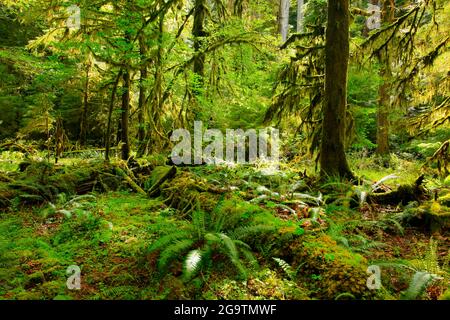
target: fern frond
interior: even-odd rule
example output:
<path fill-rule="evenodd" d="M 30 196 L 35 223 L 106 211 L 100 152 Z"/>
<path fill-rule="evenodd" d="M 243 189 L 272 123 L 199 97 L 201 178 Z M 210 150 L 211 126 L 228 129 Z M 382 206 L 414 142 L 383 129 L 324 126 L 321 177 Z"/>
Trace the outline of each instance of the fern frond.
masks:
<path fill-rule="evenodd" d="M 198 249 L 189 252 L 187 256 L 184 264 L 185 276 L 190 277 L 196 273 L 200 267 L 202 260 L 202 251 Z"/>
<path fill-rule="evenodd" d="M 427 272 L 416 272 L 411 281 L 408 288 L 404 294 L 402 295 L 402 299 L 407 300 L 414 300 L 421 296 L 424 292 L 430 283 L 435 279 L 434 275 Z"/>
<path fill-rule="evenodd" d="M 227 251 L 226 251 L 228 255 L 234 259 L 239 259 L 239 256 L 238 251 L 235 244 L 233 240 L 225 234 L 223 233 L 219 233 L 218 235 L 223 242 Z"/>
<path fill-rule="evenodd" d="M 286 274 L 292 280 L 294 280 L 296 275 L 296 274 L 290 265 L 285 261 L 279 258 L 274 257 L 273 259 L 276 261 L 279 266 Z"/>
<path fill-rule="evenodd" d="M 158 262 L 158 267 L 160 271 L 162 271 L 166 269 L 169 263 L 182 255 L 183 253 L 191 248 L 195 242 L 194 240 L 190 239 L 184 239 L 178 241 L 167 247 L 161 252 Z"/>
<path fill-rule="evenodd" d="M 243 248 L 242 247 L 241 251 L 240 251 L 244 258 L 250 263 L 251 267 L 255 267 L 254 268 L 258 266 L 258 262 L 256 258 L 255 258 L 253 254 L 250 250 Z"/>
<path fill-rule="evenodd" d="M 152 245 L 148 248 L 147 253 L 151 253 L 159 250 L 169 245 L 173 242 L 177 240 L 185 238 L 189 238 L 190 234 L 189 232 L 182 230 L 184 231 L 180 231 L 169 234 L 160 238 L 151 244 Z"/>

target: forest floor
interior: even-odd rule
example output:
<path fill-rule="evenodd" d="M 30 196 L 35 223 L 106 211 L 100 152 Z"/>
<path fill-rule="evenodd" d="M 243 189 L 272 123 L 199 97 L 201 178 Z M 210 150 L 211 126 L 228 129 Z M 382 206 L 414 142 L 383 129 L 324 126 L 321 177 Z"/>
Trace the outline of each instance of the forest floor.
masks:
<path fill-rule="evenodd" d="M 426 172 L 426 185 L 431 199 L 396 205 L 368 204 L 360 200 L 361 193 L 383 177 L 394 174 L 399 177 L 382 182 L 383 190 L 396 190 L 399 185 L 411 185 L 423 171 L 419 162 L 393 156 L 383 162 L 374 158 L 351 157 L 351 164 L 357 176 L 365 178 L 360 187 L 337 181 L 320 182 L 314 178 L 312 164 L 307 161 L 298 161 L 275 172 L 263 166 L 229 167 L 204 166 L 177 168 L 176 173 L 168 176 L 172 167 L 163 165 L 163 158 L 139 159 L 139 171 L 131 172 L 120 161 L 112 172 L 101 160 L 65 159 L 58 165 L 32 161 L 20 174 L 19 165 L 24 159 L 10 155 L 0 165 L 0 263 L 0 299 L 359 299 L 437 299 L 449 296 L 450 276 L 450 213 L 449 204 L 450 186 L 446 178 Z M 203 259 L 210 260 L 189 277 L 185 277 L 187 253 L 193 249 L 201 249 Z M 81 268 L 81 289 L 69 291 L 66 282 L 70 275 L 65 272 L 71 264 Z M 233 260 L 233 250 L 238 250 L 240 240 L 248 247 L 257 264 L 245 261 L 241 264 Z M 377 290 L 369 290 L 367 267 L 373 265 L 379 266 L 382 286 Z M 225 250 L 209 245 L 215 234 L 221 236 Z M 225 240 L 233 239 L 235 245 Z M 244 258 L 244 250 L 238 256 Z"/>

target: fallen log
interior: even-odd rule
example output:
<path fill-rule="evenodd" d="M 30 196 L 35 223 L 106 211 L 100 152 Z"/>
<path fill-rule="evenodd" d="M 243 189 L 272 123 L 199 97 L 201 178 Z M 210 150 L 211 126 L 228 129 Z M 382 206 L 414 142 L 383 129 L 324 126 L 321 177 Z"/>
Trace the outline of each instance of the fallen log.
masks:
<path fill-rule="evenodd" d="M 397 190 L 384 193 L 371 194 L 367 196 L 367 202 L 370 204 L 395 205 L 401 204 L 406 205 L 410 202 L 414 201 L 421 202 L 430 198 L 429 192 L 423 185 L 424 179 L 424 175 L 422 175 L 411 185 L 403 185 L 399 186 Z"/>
<path fill-rule="evenodd" d="M 163 166 L 159 167 L 156 167 L 153 172 L 152 175 L 153 184 L 147 192 L 148 196 L 150 197 L 154 197 L 159 195 L 160 191 L 160 186 L 166 181 L 173 178 L 176 174 L 178 169 L 174 166 L 169 167 Z"/>

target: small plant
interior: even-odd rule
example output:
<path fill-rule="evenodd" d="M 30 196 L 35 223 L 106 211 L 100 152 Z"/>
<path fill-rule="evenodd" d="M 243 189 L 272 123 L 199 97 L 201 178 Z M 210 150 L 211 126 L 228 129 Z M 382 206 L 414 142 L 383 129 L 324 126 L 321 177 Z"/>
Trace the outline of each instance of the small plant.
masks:
<path fill-rule="evenodd" d="M 278 265 L 285 273 L 290 279 L 291 280 L 295 280 L 297 276 L 297 272 L 298 270 L 299 269 L 295 270 L 285 261 L 279 258 L 274 257 L 273 259 Z"/>
<path fill-rule="evenodd" d="M 420 257 L 417 259 L 412 261 L 401 263 L 378 263 L 380 266 L 397 267 L 405 268 L 414 272 L 407 289 L 401 295 L 401 299 L 408 300 L 412 300 L 419 299 L 425 292 L 430 285 L 435 281 L 448 279 L 448 274 L 445 270 L 445 267 L 440 266 L 438 259 L 437 247 L 437 243 L 432 237 L 424 254 L 416 253 Z"/>
<path fill-rule="evenodd" d="M 159 271 L 163 273 L 167 272 L 171 262 L 183 256 L 183 273 L 186 279 L 190 279 L 202 270 L 207 270 L 213 267 L 213 261 L 219 257 L 226 257 L 237 270 L 241 276 L 247 277 L 247 270 L 243 261 L 246 260 L 252 265 L 256 265 L 256 260 L 253 255 L 249 246 L 242 241 L 225 233 L 224 222 L 227 217 L 214 214 L 208 214 L 203 211 L 194 211 L 192 215 L 192 221 L 185 229 L 176 231 L 170 234 L 163 236 L 152 244 L 149 249 L 149 253 L 159 252 L 158 267 Z"/>
<path fill-rule="evenodd" d="M 91 207 L 92 209 L 93 204 L 96 200 L 96 197 L 92 195 L 80 195 L 82 196 L 77 196 L 68 201 L 65 201 L 64 197 L 60 195 L 60 204 L 56 205 L 52 203 L 49 203 L 50 209 L 50 213 L 63 214 L 67 218 L 71 218 L 75 214 L 88 214 Z M 59 194 L 62 195 L 64 194 Z"/>

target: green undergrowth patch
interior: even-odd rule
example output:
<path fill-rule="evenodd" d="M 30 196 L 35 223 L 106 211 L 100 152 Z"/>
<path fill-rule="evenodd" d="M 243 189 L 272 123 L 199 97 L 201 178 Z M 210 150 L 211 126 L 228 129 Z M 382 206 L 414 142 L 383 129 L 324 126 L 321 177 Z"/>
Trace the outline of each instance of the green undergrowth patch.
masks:
<path fill-rule="evenodd" d="M 88 211 L 74 212 L 69 218 L 60 213 L 42 215 L 41 211 L 49 208 L 37 209 L 33 213 L 23 212 L 2 215 L 0 219 L 0 298 L 9 299 L 135 299 L 155 297 L 157 285 L 151 285 L 152 273 L 143 253 L 145 246 L 152 238 L 157 236 L 151 226 L 155 224 L 168 230 L 178 228 L 177 223 L 158 213 L 162 205 L 157 201 L 126 193 L 111 193 L 98 196 Z M 81 270 L 81 290 L 68 290 L 66 284 L 67 279 L 66 270 L 69 265 L 78 265 Z M 151 293 L 148 288 L 153 288 Z"/>

